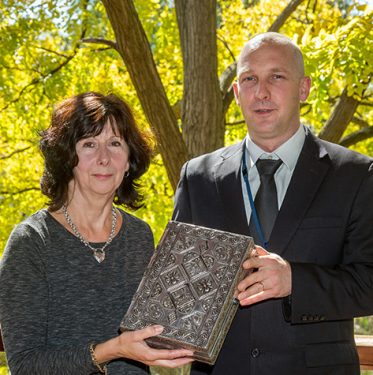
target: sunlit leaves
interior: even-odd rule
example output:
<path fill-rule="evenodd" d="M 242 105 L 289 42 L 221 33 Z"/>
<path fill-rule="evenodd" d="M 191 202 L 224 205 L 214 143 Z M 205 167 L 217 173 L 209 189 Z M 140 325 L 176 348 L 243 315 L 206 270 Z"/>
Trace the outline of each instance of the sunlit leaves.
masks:
<path fill-rule="evenodd" d="M 339 18 L 335 20 L 333 33 L 322 30 L 316 35 L 307 32 L 302 41 L 302 45 L 306 58 L 307 73 L 313 78 L 313 87 L 308 102 L 313 110 L 307 116 L 307 122 L 312 124 L 317 129 L 321 129 L 330 113 L 330 109 L 346 86 L 348 94 L 363 102 L 371 100 L 371 89 L 368 85 L 372 78 L 371 60 L 373 62 L 373 37 L 372 30 L 373 12 L 360 14 L 349 18 Z M 360 106 L 357 114 L 369 124 L 372 119 L 372 112 L 368 107 Z M 346 133 L 352 132 L 354 128 L 352 123 Z"/>
<path fill-rule="evenodd" d="M 160 156 L 157 156 L 154 161 L 149 170 L 142 180 L 144 188 L 145 206 L 136 212 L 136 214 L 146 220 L 151 226 L 153 230 L 155 241 L 157 244 L 163 231 L 165 225 L 171 217 L 173 206 L 173 190 L 163 170 Z"/>

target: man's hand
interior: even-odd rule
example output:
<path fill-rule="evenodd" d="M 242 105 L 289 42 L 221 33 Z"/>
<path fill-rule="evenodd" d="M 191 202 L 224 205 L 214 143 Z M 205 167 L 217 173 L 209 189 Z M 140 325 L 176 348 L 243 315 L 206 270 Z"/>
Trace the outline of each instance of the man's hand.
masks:
<path fill-rule="evenodd" d="M 291 294 L 292 277 L 291 276 L 291 267 L 289 263 L 278 255 L 277 254 L 268 252 L 260 246 L 255 246 L 256 255 L 243 262 L 243 268 L 247 270 L 257 270 L 252 272 L 239 283 L 237 288 L 238 290 L 237 298 L 242 306 L 246 306 L 268 299 L 285 297 Z"/>

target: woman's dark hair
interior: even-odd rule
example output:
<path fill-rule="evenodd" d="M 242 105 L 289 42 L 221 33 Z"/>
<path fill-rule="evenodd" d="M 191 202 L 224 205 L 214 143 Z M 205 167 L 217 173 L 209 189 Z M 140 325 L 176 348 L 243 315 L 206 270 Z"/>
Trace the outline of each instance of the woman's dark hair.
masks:
<path fill-rule="evenodd" d="M 50 198 L 49 206 L 52 211 L 58 210 L 68 200 L 68 184 L 73 178 L 73 169 L 79 162 L 76 150 L 76 145 L 79 140 L 100 134 L 108 121 L 116 132 L 125 140 L 129 148 L 129 175 L 125 177 L 115 193 L 114 203 L 135 209 L 141 206 L 142 196 L 139 192 L 139 184 L 136 180 L 145 173 L 149 166 L 152 153 L 151 138 L 138 128 L 130 107 L 116 95 L 112 94 L 106 96 L 95 92 L 88 92 L 64 100 L 53 109 L 51 124 L 49 128 L 41 132 L 40 149 L 44 157 L 45 163 L 44 173 L 41 179 L 41 190 L 43 194 Z"/>

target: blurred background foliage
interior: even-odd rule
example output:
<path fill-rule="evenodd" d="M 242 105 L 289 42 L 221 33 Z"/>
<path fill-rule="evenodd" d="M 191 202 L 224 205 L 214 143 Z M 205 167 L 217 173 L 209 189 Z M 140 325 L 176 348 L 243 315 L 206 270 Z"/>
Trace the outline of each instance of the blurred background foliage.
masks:
<path fill-rule="evenodd" d="M 115 39 L 102 3 L 97 0 L 78 0 L 20 1 L 2 0 L 0 18 L 0 122 L 0 202 L 2 209 L 0 215 L 0 253 L 13 226 L 33 212 L 44 206 L 46 201 L 39 192 L 39 181 L 43 165 L 38 149 L 38 132 L 48 126 L 53 105 L 65 97 L 89 90 L 118 93 L 131 105 L 141 126 L 147 126 L 139 101 L 123 62 L 117 52 L 109 46 L 82 42 L 88 38 Z M 366 63 L 373 60 L 372 33 L 372 9 L 366 4 L 356 1 L 339 1 L 320 0 L 301 4 L 280 30 L 294 39 L 304 51 L 307 73 L 313 77 L 313 87 L 309 99 L 302 109 L 303 121 L 317 132 L 322 128 L 344 87 L 366 104 L 359 106 L 357 116 L 360 121 L 350 123 L 344 135 L 354 132 L 372 123 L 372 85 L 367 83 L 371 78 L 371 65 Z M 156 64 L 170 102 L 174 104 L 182 99 L 183 67 L 175 11 L 172 0 L 136 0 L 135 4 L 150 43 Z M 219 67 L 220 73 L 235 60 L 244 42 L 252 35 L 266 30 L 288 2 L 279 0 L 268 1 L 220 0 L 218 4 L 218 21 L 217 36 Z M 165 224 L 171 215 L 173 191 L 168 181 L 159 153 L 143 181 L 147 204 L 135 214 L 150 222 L 158 241 Z M 226 144 L 237 142 L 245 136 L 245 127 L 239 109 L 233 102 L 226 116 Z M 371 137 L 353 145 L 354 149 L 373 156 L 373 143 Z"/>

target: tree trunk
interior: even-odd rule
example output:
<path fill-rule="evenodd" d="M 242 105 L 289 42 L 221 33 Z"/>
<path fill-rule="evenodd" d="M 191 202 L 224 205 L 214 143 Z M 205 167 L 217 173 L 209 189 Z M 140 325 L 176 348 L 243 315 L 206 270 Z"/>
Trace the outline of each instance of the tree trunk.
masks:
<path fill-rule="evenodd" d="M 338 143 L 351 120 L 354 114 L 359 103 L 356 99 L 347 95 L 347 89 L 345 88 L 335 107 L 333 111 L 322 130 L 320 130 L 319 137 L 323 139 L 334 143 Z"/>
<path fill-rule="evenodd" d="M 222 94 L 220 89 L 217 71 L 216 18 L 216 0 L 175 0 L 175 4 L 180 36 L 184 67 L 184 86 L 182 106 L 182 119 L 183 135 L 190 157 L 214 150 L 224 145 L 224 123 Z"/>
<path fill-rule="evenodd" d="M 126 66 L 137 93 L 146 117 L 156 138 L 171 185 L 175 188 L 179 179 L 179 175 L 182 164 L 187 160 L 188 156 L 187 149 L 177 124 L 177 120 L 167 97 L 155 65 L 150 47 L 144 30 L 140 21 L 132 0 L 124 0 L 118 1 L 102 0 L 114 31 L 119 52 Z"/>

